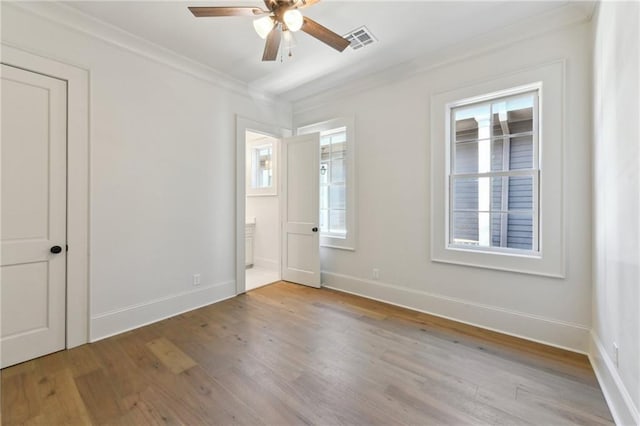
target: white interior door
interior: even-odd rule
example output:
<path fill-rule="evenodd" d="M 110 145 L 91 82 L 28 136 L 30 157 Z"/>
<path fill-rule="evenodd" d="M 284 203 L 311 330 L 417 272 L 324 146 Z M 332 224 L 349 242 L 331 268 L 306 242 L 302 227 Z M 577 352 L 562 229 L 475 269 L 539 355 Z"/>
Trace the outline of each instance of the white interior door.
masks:
<path fill-rule="evenodd" d="M 320 288 L 319 222 L 319 133 L 282 139 L 282 186 L 283 202 L 282 216 L 283 224 L 282 253 L 282 279 L 288 281 Z"/>
<path fill-rule="evenodd" d="M 66 284 L 66 110 L 66 82 L 2 64 L 1 109 L 1 220 L 0 237 L 1 241 L 0 292 L 0 366 L 5 367 L 65 348 Z"/>

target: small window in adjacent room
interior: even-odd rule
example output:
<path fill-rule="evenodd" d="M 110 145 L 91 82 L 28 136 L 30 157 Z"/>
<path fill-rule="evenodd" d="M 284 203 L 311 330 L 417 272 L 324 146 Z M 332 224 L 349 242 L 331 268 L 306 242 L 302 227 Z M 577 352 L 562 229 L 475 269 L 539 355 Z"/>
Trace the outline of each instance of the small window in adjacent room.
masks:
<path fill-rule="evenodd" d="M 536 255 L 539 250 L 539 182 L 540 178 L 539 157 L 539 88 L 529 88 L 518 93 L 494 94 L 478 99 L 448 105 L 450 124 L 449 132 L 448 233 L 448 248 L 467 249 L 515 254 Z"/>
<path fill-rule="evenodd" d="M 355 246 L 355 228 L 354 219 L 355 211 L 354 154 L 353 119 L 335 119 L 326 122 L 310 125 L 298 128 L 298 134 L 320 133 L 320 162 L 319 166 L 320 180 L 320 238 L 322 246 L 354 250 Z"/>
<path fill-rule="evenodd" d="M 247 132 L 246 159 L 246 196 L 270 196 L 277 195 L 277 162 L 277 139 L 257 133 L 251 132 Z"/>

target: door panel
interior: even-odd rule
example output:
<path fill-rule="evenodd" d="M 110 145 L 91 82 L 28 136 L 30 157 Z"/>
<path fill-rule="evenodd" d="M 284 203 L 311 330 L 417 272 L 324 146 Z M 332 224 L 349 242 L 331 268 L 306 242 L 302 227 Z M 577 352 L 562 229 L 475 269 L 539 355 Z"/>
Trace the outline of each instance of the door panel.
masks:
<path fill-rule="evenodd" d="M 282 274 L 284 280 L 320 288 L 319 231 L 319 136 L 318 133 L 283 139 L 282 143 L 283 163 L 282 171 L 283 177 L 283 241 Z"/>
<path fill-rule="evenodd" d="M 5 367 L 65 348 L 66 284 L 66 127 L 66 82 L 2 64 L 1 218 L 0 239 L 2 243 L 0 281 L 0 343 L 1 347 L 0 366 Z M 63 249 L 58 255 L 49 251 L 55 244 Z"/>

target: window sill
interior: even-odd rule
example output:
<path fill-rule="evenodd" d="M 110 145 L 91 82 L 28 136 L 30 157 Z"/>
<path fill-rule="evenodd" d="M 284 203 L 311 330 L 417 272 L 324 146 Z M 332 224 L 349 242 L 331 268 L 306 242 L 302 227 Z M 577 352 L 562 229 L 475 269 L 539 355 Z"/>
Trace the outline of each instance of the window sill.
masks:
<path fill-rule="evenodd" d="M 542 256 L 540 252 L 523 250 L 513 250 L 488 249 L 484 247 L 478 247 L 455 245 L 451 245 L 447 247 L 447 250 L 463 252 L 477 253 L 481 253 L 491 255 L 506 256 L 511 257 L 526 258 L 540 259 Z"/>
<path fill-rule="evenodd" d="M 525 268 L 491 265 L 484 263 L 463 260 L 447 259 L 432 257 L 431 261 L 438 263 L 451 264 L 477 268 L 501 271 L 546 277 L 560 279 L 564 279 L 565 277 L 564 273 L 560 273 L 546 272 L 542 270 L 538 270 Z M 540 260 L 540 257 L 526 257 L 527 259 L 534 260 Z M 488 253 L 492 255 L 496 253 Z"/>
<path fill-rule="evenodd" d="M 345 238 L 337 237 L 329 235 L 324 235 L 320 234 L 320 247 L 336 249 L 344 250 L 349 251 L 355 251 L 355 245 L 352 238 Z"/>

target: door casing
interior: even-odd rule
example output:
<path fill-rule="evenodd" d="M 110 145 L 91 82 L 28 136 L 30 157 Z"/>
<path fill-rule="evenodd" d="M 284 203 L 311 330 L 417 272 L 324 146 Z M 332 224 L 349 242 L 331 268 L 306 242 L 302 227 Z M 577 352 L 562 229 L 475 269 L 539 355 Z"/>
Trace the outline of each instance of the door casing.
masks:
<path fill-rule="evenodd" d="M 236 294 L 241 294 L 246 291 L 245 272 L 245 235 L 246 209 L 245 205 L 246 199 L 246 134 L 247 130 L 273 137 L 279 139 L 286 137 L 291 136 L 291 130 L 274 125 L 263 123 L 259 121 L 236 115 L 236 245 L 235 250 L 236 274 Z"/>

